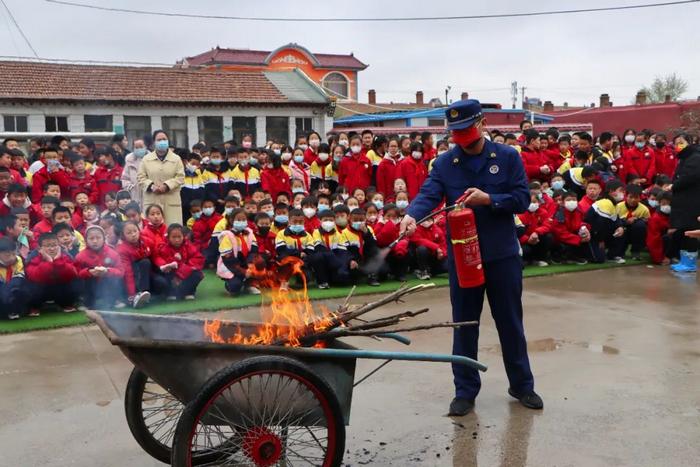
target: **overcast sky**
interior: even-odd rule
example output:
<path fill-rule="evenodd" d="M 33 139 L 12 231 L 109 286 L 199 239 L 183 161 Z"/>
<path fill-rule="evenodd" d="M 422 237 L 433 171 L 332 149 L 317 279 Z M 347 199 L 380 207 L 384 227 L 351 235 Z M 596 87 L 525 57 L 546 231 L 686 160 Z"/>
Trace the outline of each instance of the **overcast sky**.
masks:
<path fill-rule="evenodd" d="M 510 105 L 510 82 L 527 86 L 526 95 L 560 104 L 581 105 L 597 102 L 600 94 L 607 91 L 616 105 L 631 103 L 637 90 L 659 75 L 674 71 L 690 83 L 685 98 L 700 96 L 700 64 L 697 38 L 700 14 L 700 3 L 695 4 L 626 11 L 523 18 L 456 21 L 374 23 L 269 23 L 142 16 L 55 5 L 41 0 L 5 0 L 41 58 L 55 58 L 138 61 L 173 63 L 180 58 L 205 51 L 215 46 L 269 50 L 294 41 L 317 53 L 353 53 L 370 67 L 360 73 L 360 101 L 366 102 L 368 89 L 375 88 L 378 102 L 412 102 L 417 89 L 423 90 L 427 99 L 444 96 L 445 85 L 452 86 L 451 98 L 457 98 L 463 89 L 483 101 Z M 655 0 L 580 0 L 536 1 L 492 0 L 488 2 L 401 0 L 306 1 L 272 0 L 246 1 L 180 0 L 77 0 L 82 2 L 115 7 L 201 14 L 301 17 L 375 17 L 468 15 L 584 8 L 650 3 Z M 0 6 L 0 55 L 32 55 Z"/>

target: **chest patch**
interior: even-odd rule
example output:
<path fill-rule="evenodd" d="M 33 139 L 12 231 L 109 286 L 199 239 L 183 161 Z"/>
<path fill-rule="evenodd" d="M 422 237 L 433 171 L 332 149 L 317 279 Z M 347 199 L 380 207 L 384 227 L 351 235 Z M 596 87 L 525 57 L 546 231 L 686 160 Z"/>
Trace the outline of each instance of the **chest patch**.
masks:
<path fill-rule="evenodd" d="M 500 170 L 498 166 L 497 165 L 493 165 L 489 167 L 489 172 L 492 174 L 497 174 L 499 171 Z"/>

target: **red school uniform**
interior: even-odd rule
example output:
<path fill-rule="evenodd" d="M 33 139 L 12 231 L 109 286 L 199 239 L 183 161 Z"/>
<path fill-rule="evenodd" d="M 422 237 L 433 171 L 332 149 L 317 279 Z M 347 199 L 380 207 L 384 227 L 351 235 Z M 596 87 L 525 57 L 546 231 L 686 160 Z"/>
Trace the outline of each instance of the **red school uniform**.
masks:
<path fill-rule="evenodd" d="M 130 297 L 136 294 L 136 289 L 132 263 L 151 257 L 151 248 L 140 238 L 136 245 L 122 241 L 121 240 L 116 249 L 121 261 L 124 271 L 124 278 L 128 296 Z"/>
<path fill-rule="evenodd" d="M 67 172 L 62 168 L 59 169 L 51 173 L 48 172 L 47 167 L 43 167 L 33 175 L 32 182 L 31 195 L 32 201 L 36 203 L 39 202 L 43 194 L 44 187 L 48 181 L 55 181 L 59 186 L 63 197 L 68 196 L 70 189 L 70 180 Z"/>
<path fill-rule="evenodd" d="M 339 184 L 347 188 L 348 192 L 353 192 L 357 187 L 365 191 L 370 184 L 372 175 L 372 164 L 368 158 L 361 153 L 342 158 L 338 171 Z"/>
<path fill-rule="evenodd" d="M 399 177 L 403 178 L 406 183 L 409 200 L 414 199 L 418 194 L 423 183 L 428 176 L 428 169 L 422 160 L 417 160 L 412 157 L 403 159 L 399 164 L 398 171 Z"/>
<path fill-rule="evenodd" d="M 315 216 L 309 218 L 305 216 L 304 225 L 305 229 L 309 234 L 313 234 L 313 232 L 321 226 L 321 223 L 319 218 Z"/>
<path fill-rule="evenodd" d="M 71 200 L 74 200 L 76 195 L 80 192 L 83 192 L 87 194 L 89 199 L 93 201 L 93 192 L 95 192 L 95 181 L 92 175 L 87 172 L 80 178 L 77 173 L 71 173 L 69 179 L 69 195 Z"/>
<path fill-rule="evenodd" d="M 656 169 L 655 169 L 656 173 L 663 174 L 672 178 L 678 164 L 678 160 L 672 148 L 665 146 L 662 149 L 654 148 Z"/>
<path fill-rule="evenodd" d="M 647 225 L 646 244 L 650 254 L 650 258 L 653 263 L 660 264 L 663 260 L 665 256 L 664 251 L 663 234 L 664 236 L 670 227 L 670 222 L 669 215 L 656 211 L 651 216 Z"/>
<path fill-rule="evenodd" d="M 517 215 L 525 227 L 525 232 L 519 239 L 521 244 L 525 244 L 533 232 L 541 236 L 551 232 L 552 228 L 552 219 L 549 215 L 544 207 L 540 207 L 537 211 L 533 212 L 527 211 Z"/>
<path fill-rule="evenodd" d="M 104 195 L 112 191 L 119 191 L 121 188 L 121 177 L 123 169 L 120 165 L 116 164 L 114 167 L 110 168 L 103 166 L 98 167 L 93 175 L 96 189 L 92 192 L 92 202 L 104 205 Z"/>
<path fill-rule="evenodd" d="M 199 219 L 195 220 L 194 224 L 192 225 L 193 243 L 200 248 L 205 249 L 209 244 L 215 227 L 218 223 L 223 218 L 221 214 L 215 212 L 210 216 L 206 216 L 202 214 Z"/>
<path fill-rule="evenodd" d="M 378 165 L 376 176 L 376 187 L 378 192 L 387 196 L 393 192 L 394 182 L 399 176 L 399 164 L 401 161 L 400 157 L 394 158 L 387 154 Z"/>
<path fill-rule="evenodd" d="M 159 268 L 164 265 L 169 263 L 176 262 L 178 266 L 175 272 L 176 277 L 183 280 L 190 276 L 194 271 L 201 271 L 204 267 L 205 260 L 203 255 L 195 245 L 185 240 L 182 245 L 178 248 L 173 247 L 170 243 L 165 242 L 161 243 L 155 254 L 154 263 Z"/>
<path fill-rule="evenodd" d="M 440 249 L 443 254 L 447 254 L 446 243 L 446 238 L 442 229 L 437 225 L 434 222 L 429 228 L 419 225 L 409 239 L 411 245 L 420 246 L 424 246 L 430 250 L 433 254 L 437 255 L 437 250 Z"/>
<path fill-rule="evenodd" d="M 167 227 L 164 223 L 159 226 L 155 226 L 149 222 L 146 222 L 141 232 L 141 239 L 151 248 L 152 254 L 158 249 L 160 245 L 166 241 Z"/>
<path fill-rule="evenodd" d="M 527 147 L 523 147 L 520 154 L 524 164 L 527 177 L 528 177 L 528 181 L 547 181 L 555 171 L 548 158 L 543 153 L 538 150 L 532 150 Z M 545 174 L 541 172 L 541 167 L 547 165 L 550 169 L 550 174 Z"/>
<path fill-rule="evenodd" d="M 562 244 L 576 246 L 581 245 L 581 239 L 579 231 L 583 225 L 590 230 L 590 226 L 583 222 L 584 213 L 579 208 L 571 212 L 563 207 L 559 207 L 553 218 L 552 227 L 552 232 L 556 241 Z"/>
<path fill-rule="evenodd" d="M 27 279 L 31 282 L 42 285 L 60 285 L 69 283 L 78 277 L 78 274 L 74 263 L 71 257 L 66 254 L 62 254 L 57 258 L 52 261 L 46 261 L 38 251 L 35 251 L 30 254 L 26 263 L 25 271 Z"/>
<path fill-rule="evenodd" d="M 89 248 L 84 249 L 76 256 L 75 261 L 76 268 L 78 272 L 78 276 L 82 279 L 90 279 L 94 277 L 89 272 L 90 269 L 100 266 L 107 268 L 107 275 L 114 277 L 124 277 L 124 271 L 119 254 L 111 247 L 106 245 L 99 250 L 93 250 Z"/>
<path fill-rule="evenodd" d="M 647 182 L 643 186 L 648 186 L 651 182 L 656 170 L 655 157 L 653 149 L 647 145 L 644 148 L 640 149 L 635 146 L 623 153 L 624 163 L 626 171 L 626 174 L 634 174 L 642 178 L 646 178 Z M 626 178 L 622 180 L 623 184 L 627 182 Z"/>
<path fill-rule="evenodd" d="M 274 201 L 280 193 L 284 192 L 287 193 L 291 193 L 290 177 L 286 170 L 282 167 L 278 168 L 266 168 L 262 170 L 261 179 L 262 189 L 270 194 L 271 199 Z"/>
<path fill-rule="evenodd" d="M 266 235 L 262 235 L 256 229 L 255 232 L 256 241 L 258 246 L 258 253 L 263 256 L 272 260 L 275 258 L 276 254 L 275 244 L 276 236 L 272 231 L 268 231 Z"/>
<path fill-rule="evenodd" d="M 314 150 L 314 149 L 309 146 L 304 152 L 304 162 L 309 165 L 311 165 L 317 158 L 318 154 Z"/>
<path fill-rule="evenodd" d="M 377 224 L 376 231 L 373 228 L 378 247 L 382 248 L 388 246 L 398 238 L 399 232 L 400 224 L 395 224 L 391 221 L 387 221 Z M 405 238 L 400 241 L 391 249 L 391 253 L 403 257 L 408 253 L 409 247 L 409 238 Z"/>

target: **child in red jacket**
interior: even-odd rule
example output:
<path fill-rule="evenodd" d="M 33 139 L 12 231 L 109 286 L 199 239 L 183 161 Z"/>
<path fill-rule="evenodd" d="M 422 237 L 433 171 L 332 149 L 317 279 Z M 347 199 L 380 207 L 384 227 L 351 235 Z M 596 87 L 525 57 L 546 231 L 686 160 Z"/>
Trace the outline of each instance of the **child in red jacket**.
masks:
<path fill-rule="evenodd" d="M 151 282 L 150 277 L 152 264 L 150 258 L 152 252 L 150 248 L 141 238 L 138 223 L 132 221 L 128 221 L 121 226 L 120 239 L 117 250 L 124 269 L 124 279 L 129 303 L 135 308 L 139 308 L 146 305 L 150 301 L 151 293 L 150 295 Z"/>
<path fill-rule="evenodd" d="M 184 299 L 189 300 L 194 300 L 197 286 L 203 279 L 204 257 L 196 246 L 186 240 L 184 227 L 179 224 L 171 224 L 167 230 L 166 242 L 161 243 L 155 255 L 154 265 L 161 271 L 157 275 L 159 283 L 158 289 L 165 288 L 168 300 Z"/>
<path fill-rule="evenodd" d="M 271 268 L 276 256 L 275 242 L 276 238 L 276 234 L 271 230 L 272 220 L 265 212 L 259 212 L 255 217 L 256 230 L 255 230 L 256 242 L 258 246 L 258 253 L 265 261 L 268 268 Z"/>
<path fill-rule="evenodd" d="M 161 244 L 165 243 L 167 228 L 164 222 L 164 216 L 162 208 L 158 205 L 151 205 L 147 207 L 145 212 L 146 218 L 143 229 L 141 232 L 141 237 L 145 243 L 149 246 L 153 254 L 156 253 Z"/>
<path fill-rule="evenodd" d="M 555 241 L 557 245 L 556 249 L 563 260 L 568 261 L 573 261 L 579 264 L 587 264 L 586 258 L 591 256 L 589 243 L 591 239 L 590 230 L 590 226 L 583 222 L 584 213 L 579 209 L 576 192 L 566 192 L 562 195 L 563 201 L 563 205 L 559 207 L 553 218 L 552 231 Z"/>
<path fill-rule="evenodd" d="M 39 307 L 47 301 L 53 301 L 62 308 L 64 312 L 71 312 L 76 311 L 75 305 L 80 296 L 80 285 L 76 268 L 72 259 L 66 254 L 62 254 L 57 236 L 52 233 L 43 233 L 38 240 L 38 249 L 31 252 L 26 262 L 26 270 L 29 316 L 39 316 Z"/>
<path fill-rule="evenodd" d="M 548 265 L 547 261 L 553 240 L 551 232 L 552 226 L 552 220 L 545 207 L 540 205 L 536 196 L 531 194 L 531 202 L 526 212 L 517 215 L 525 227 L 525 232 L 520 238 L 520 242 L 523 252 L 523 260 L 527 263 L 536 262 L 537 265 L 543 267 Z"/>
<path fill-rule="evenodd" d="M 106 244 L 106 233 L 102 227 L 95 225 L 87 227 L 85 238 L 87 247 L 76 256 L 75 263 L 79 276 L 83 281 L 83 297 L 85 305 L 92 308 L 112 309 L 110 308 L 120 309 L 126 306 L 123 300 L 124 280 L 124 270 L 118 253 L 112 248 Z"/>
<path fill-rule="evenodd" d="M 447 253 L 445 232 L 441 227 L 434 223 L 433 219 L 429 219 L 419 224 L 410 238 L 410 244 L 414 251 L 416 266 L 415 274 L 418 279 L 427 280 L 431 278 L 431 275 L 441 274 L 447 271 Z"/>
<path fill-rule="evenodd" d="M 647 226 L 646 239 L 646 245 L 650 254 L 651 260 L 654 264 L 670 265 L 670 257 L 678 257 L 678 252 L 671 251 L 673 242 L 671 240 L 668 231 L 670 224 L 671 201 L 672 195 L 668 192 L 662 192 L 657 196 L 658 208 L 651 216 Z"/>
<path fill-rule="evenodd" d="M 399 210 L 395 205 L 391 204 L 384 205 L 384 214 L 382 223 L 378 223 L 375 232 L 377 246 L 381 248 L 387 247 L 398 238 L 399 234 L 400 215 Z M 386 258 L 386 267 L 396 279 L 400 281 L 405 280 L 405 276 L 408 268 L 409 259 L 408 255 L 409 247 L 409 240 L 405 237 L 395 245 L 390 251 Z M 381 275 L 384 271 L 380 270 Z"/>
<path fill-rule="evenodd" d="M 218 258 L 218 243 L 215 238 L 212 238 L 212 234 L 217 224 L 222 220 L 223 216 L 215 211 L 215 206 L 214 201 L 206 199 L 201 202 L 201 212 L 194 222 L 192 226 L 193 243 L 202 251 L 205 258 L 205 265 L 215 265 Z"/>

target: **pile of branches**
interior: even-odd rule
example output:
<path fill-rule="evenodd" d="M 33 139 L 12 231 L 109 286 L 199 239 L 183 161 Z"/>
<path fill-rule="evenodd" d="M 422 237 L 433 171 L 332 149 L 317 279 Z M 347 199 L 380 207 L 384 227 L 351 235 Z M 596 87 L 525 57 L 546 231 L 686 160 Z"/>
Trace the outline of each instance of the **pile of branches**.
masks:
<path fill-rule="evenodd" d="M 398 326 L 404 321 L 427 312 L 428 308 L 420 309 L 416 311 L 408 311 L 372 320 L 363 319 L 362 316 L 389 303 L 404 303 L 402 298 L 411 294 L 435 287 L 435 284 L 422 284 L 410 287 L 404 284 L 395 291 L 376 301 L 357 306 L 350 305 L 350 300 L 355 290 L 354 286 L 343 303 L 338 307 L 329 325 L 324 326 L 319 331 L 317 323 L 310 323 L 300 339 L 302 346 L 310 346 L 319 341 L 324 341 L 347 336 L 363 336 L 376 338 L 389 333 L 400 333 L 439 328 L 453 328 L 478 324 L 478 321 L 453 322 L 445 322 L 413 326 Z M 287 339 L 279 339 L 273 345 L 283 345 L 287 343 Z"/>

